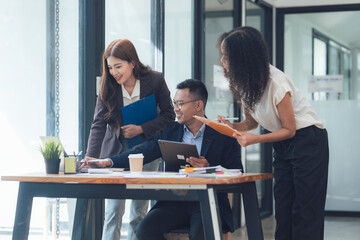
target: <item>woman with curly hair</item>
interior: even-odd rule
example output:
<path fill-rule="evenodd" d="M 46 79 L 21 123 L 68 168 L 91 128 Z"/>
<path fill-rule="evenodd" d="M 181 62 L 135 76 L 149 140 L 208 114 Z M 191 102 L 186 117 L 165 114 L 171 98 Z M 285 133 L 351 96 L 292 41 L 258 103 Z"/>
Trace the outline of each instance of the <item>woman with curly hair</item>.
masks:
<path fill-rule="evenodd" d="M 154 71 L 140 61 L 136 50 L 132 42 L 126 39 L 112 41 L 103 53 L 102 69 L 102 75 L 100 93 L 96 104 L 94 116 L 90 131 L 86 156 L 85 160 L 109 157 L 129 150 L 126 139 L 140 135 L 147 140 L 169 123 L 175 120 L 175 116 L 169 91 L 162 73 Z M 136 101 L 154 94 L 157 107 L 159 113 L 156 118 L 141 125 L 133 125 L 135 124 L 124 125 L 121 113 L 121 108 Z M 122 218 L 125 208 L 125 200 L 110 199 L 106 199 L 105 204 L 105 216 L 102 239 L 109 240 L 119 240 L 121 233 Z M 139 223 L 147 213 L 148 207 L 148 200 L 132 200 L 130 211 L 130 219 L 128 231 L 128 239 L 136 239 L 134 231 Z M 144 170 L 151 171 L 157 170 L 159 165 L 159 161 L 155 161 L 144 166 Z"/>
<path fill-rule="evenodd" d="M 290 79 L 281 71 L 270 65 L 266 46 L 260 32 L 250 27 L 239 27 L 220 36 L 218 45 L 225 76 L 229 81 L 231 93 L 242 105 L 245 117 L 243 121 L 236 123 L 231 123 L 225 120 L 223 116 L 218 116 L 219 122 L 225 123 L 239 131 L 239 135 L 234 136 L 242 147 L 258 143 L 273 142 L 274 158 L 273 162 L 275 183 L 274 188 L 276 225 L 275 236 L 276 240 L 313 239 L 319 240 L 324 238 L 324 212 L 326 196 L 329 154 L 327 132 L 319 118 L 307 100 L 303 97 Z M 271 133 L 260 135 L 247 132 L 257 128 L 259 124 Z"/>

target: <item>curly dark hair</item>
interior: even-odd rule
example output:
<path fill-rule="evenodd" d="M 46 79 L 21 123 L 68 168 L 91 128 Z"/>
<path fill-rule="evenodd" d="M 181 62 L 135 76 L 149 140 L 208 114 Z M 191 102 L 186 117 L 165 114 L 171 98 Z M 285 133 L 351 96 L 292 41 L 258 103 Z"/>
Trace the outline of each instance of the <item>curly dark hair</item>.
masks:
<path fill-rule="evenodd" d="M 270 66 L 268 53 L 266 45 L 260 32 L 252 27 L 245 26 L 236 28 L 229 32 L 220 35 L 217 46 L 220 51 L 220 56 L 223 56 L 227 60 L 228 70 L 224 69 L 224 73 L 230 84 L 230 89 L 236 99 L 240 101 L 245 109 L 252 112 L 254 111 L 255 104 L 259 102 L 263 94 L 269 80 L 269 70 Z"/>
<path fill-rule="evenodd" d="M 104 116 L 106 122 L 113 127 L 117 128 L 119 127 L 119 123 L 118 119 L 120 115 L 120 108 L 118 100 L 119 85 L 111 74 L 108 67 L 107 58 L 111 56 L 115 57 L 134 64 L 133 75 L 134 73 L 135 78 L 140 80 L 148 74 L 151 70 L 150 66 L 146 66 L 139 60 L 137 52 L 132 42 L 126 39 L 121 39 L 119 40 L 112 41 L 104 52 L 102 62 L 102 75 L 100 91 L 100 95 L 101 99 L 107 107 L 108 111 Z"/>

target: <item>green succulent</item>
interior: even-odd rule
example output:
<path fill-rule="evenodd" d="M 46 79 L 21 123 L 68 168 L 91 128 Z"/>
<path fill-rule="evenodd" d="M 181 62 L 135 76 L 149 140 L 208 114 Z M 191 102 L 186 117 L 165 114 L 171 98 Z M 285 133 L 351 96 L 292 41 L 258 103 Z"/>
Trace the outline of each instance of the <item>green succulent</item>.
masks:
<path fill-rule="evenodd" d="M 59 159 L 62 151 L 63 151 L 63 148 L 60 142 L 61 141 L 55 141 L 54 138 L 51 137 L 50 139 L 45 142 L 43 148 L 41 145 L 40 147 L 40 151 L 44 158 L 45 159 Z"/>

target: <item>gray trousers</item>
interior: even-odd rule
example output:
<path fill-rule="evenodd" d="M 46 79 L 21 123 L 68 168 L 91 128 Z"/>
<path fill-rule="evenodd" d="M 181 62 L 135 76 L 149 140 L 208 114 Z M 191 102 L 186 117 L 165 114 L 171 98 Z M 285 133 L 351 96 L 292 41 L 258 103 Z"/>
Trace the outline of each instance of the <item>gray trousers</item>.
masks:
<path fill-rule="evenodd" d="M 105 199 L 105 217 L 102 236 L 102 240 L 119 240 L 121 236 L 122 217 L 123 217 L 125 210 L 125 199 L 117 200 L 119 199 Z M 138 240 L 135 234 L 135 230 L 140 221 L 144 218 L 148 211 L 149 205 L 149 200 L 132 200 L 131 202 L 128 232 L 128 240 Z M 159 167 L 160 159 L 154 161 L 144 165 L 143 168 L 144 171 L 157 171 Z"/>

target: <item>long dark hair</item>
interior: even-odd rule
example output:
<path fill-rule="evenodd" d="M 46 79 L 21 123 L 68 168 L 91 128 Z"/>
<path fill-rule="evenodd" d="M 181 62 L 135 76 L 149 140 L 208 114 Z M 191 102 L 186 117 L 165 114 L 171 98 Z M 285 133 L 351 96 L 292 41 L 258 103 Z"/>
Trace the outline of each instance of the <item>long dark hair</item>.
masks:
<path fill-rule="evenodd" d="M 113 127 L 119 127 L 118 118 L 120 114 L 120 108 L 118 100 L 118 94 L 120 85 L 116 81 L 109 71 L 107 60 L 108 57 L 112 56 L 128 62 L 134 64 L 133 74 L 135 78 L 140 80 L 145 76 L 151 71 L 150 67 L 146 66 L 139 60 L 137 52 L 133 44 L 129 40 L 125 39 L 119 39 L 121 40 L 116 40 L 110 43 L 106 50 L 104 51 L 102 63 L 102 75 L 100 93 L 101 100 L 102 100 L 108 109 L 108 111 L 104 116 L 105 120 Z"/>
<path fill-rule="evenodd" d="M 259 102 L 263 94 L 269 80 L 269 57 L 266 45 L 260 32 L 254 28 L 245 26 L 247 27 L 240 27 L 221 35 L 218 40 L 218 48 L 220 48 L 222 41 L 224 45 L 224 56 L 227 60 L 229 68 L 227 72 L 224 68 L 225 77 L 229 80 L 230 85 L 230 89 L 236 99 L 240 101 L 246 110 L 251 112 L 254 111 L 255 104 Z"/>

